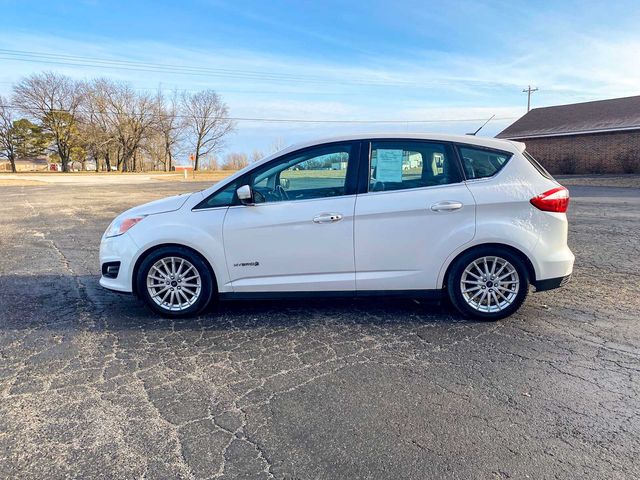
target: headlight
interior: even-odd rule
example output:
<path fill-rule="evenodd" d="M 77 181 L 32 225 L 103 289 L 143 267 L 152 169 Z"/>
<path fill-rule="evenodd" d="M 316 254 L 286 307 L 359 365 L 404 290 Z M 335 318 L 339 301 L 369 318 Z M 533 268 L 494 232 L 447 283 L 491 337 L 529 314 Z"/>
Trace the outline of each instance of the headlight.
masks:
<path fill-rule="evenodd" d="M 123 234 L 139 222 L 145 218 L 145 216 L 137 216 L 133 217 L 118 219 L 114 220 L 108 228 L 105 233 L 105 237 L 108 238 L 118 236 Z"/>

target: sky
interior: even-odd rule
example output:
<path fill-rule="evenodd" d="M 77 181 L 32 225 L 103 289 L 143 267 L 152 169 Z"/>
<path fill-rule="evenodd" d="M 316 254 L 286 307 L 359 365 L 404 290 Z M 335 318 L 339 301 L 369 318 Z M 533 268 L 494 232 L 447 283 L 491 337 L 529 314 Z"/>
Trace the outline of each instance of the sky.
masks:
<path fill-rule="evenodd" d="M 532 108 L 640 94 L 640 3 L 636 1 L 453 1 L 375 0 L 165 1 L 105 0 L 24 2 L 0 0 L 0 94 L 11 94 L 11 85 L 25 75 L 49 69 L 79 79 L 106 77 L 129 82 L 140 91 L 215 89 L 229 107 L 231 116 L 238 118 L 236 131 L 226 140 L 225 151 L 269 153 L 277 146 L 346 133 L 391 131 L 468 133 L 495 115 L 480 134 L 491 137 L 525 113 L 527 97 L 521 90 L 531 85 L 540 89 L 532 95 Z M 246 119 L 270 119 L 283 121 L 259 121 Z"/>

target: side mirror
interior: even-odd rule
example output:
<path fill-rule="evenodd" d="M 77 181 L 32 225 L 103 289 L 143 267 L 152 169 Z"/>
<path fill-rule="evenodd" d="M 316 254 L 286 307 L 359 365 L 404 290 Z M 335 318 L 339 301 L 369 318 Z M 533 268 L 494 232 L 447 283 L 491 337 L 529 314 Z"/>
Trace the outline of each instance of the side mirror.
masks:
<path fill-rule="evenodd" d="M 290 179 L 286 178 L 280 178 L 279 182 L 281 187 L 285 190 L 288 190 L 290 186 Z"/>
<path fill-rule="evenodd" d="M 247 205 L 253 205 L 253 193 L 251 187 L 248 185 L 241 185 L 236 191 L 238 198 L 242 204 Z"/>

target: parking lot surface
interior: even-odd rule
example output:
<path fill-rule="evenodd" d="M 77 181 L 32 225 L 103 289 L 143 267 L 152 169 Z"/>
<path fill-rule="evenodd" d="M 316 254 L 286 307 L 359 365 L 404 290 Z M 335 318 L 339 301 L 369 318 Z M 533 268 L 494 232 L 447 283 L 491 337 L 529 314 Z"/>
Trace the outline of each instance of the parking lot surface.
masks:
<path fill-rule="evenodd" d="M 196 184 L 165 183 L 113 185 L 0 186 L 0 478 L 216 478 L 459 478 L 640 478 L 640 273 L 640 188 L 599 185 L 596 179 L 571 188 L 570 245 L 577 257 L 574 279 L 564 289 L 531 295 L 515 316 L 494 324 L 463 320 L 445 306 L 419 304 L 410 300 L 319 300 L 299 302 L 251 302 L 222 304 L 197 319 L 172 321 L 155 317 L 132 297 L 102 290 L 98 285 L 98 245 L 104 229 L 116 214 L 138 203 L 196 188 Z"/>

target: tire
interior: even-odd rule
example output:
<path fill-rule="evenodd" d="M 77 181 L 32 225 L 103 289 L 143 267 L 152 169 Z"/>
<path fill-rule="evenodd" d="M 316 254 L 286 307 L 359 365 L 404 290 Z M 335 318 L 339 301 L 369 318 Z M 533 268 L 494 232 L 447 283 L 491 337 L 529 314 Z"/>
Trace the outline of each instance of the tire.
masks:
<path fill-rule="evenodd" d="M 211 301 L 214 291 L 214 282 L 212 274 L 208 265 L 204 259 L 189 249 L 181 247 L 162 247 L 148 255 L 141 264 L 137 276 L 137 291 L 149 308 L 159 315 L 172 318 L 178 318 L 194 316 L 203 311 Z"/>
<path fill-rule="evenodd" d="M 465 253 L 455 260 L 451 267 L 447 282 L 447 289 L 449 298 L 454 307 L 466 317 L 487 321 L 494 321 L 510 316 L 518 310 L 525 300 L 529 289 L 529 277 L 528 270 L 521 257 L 508 249 L 496 246 L 478 247 Z"/>

